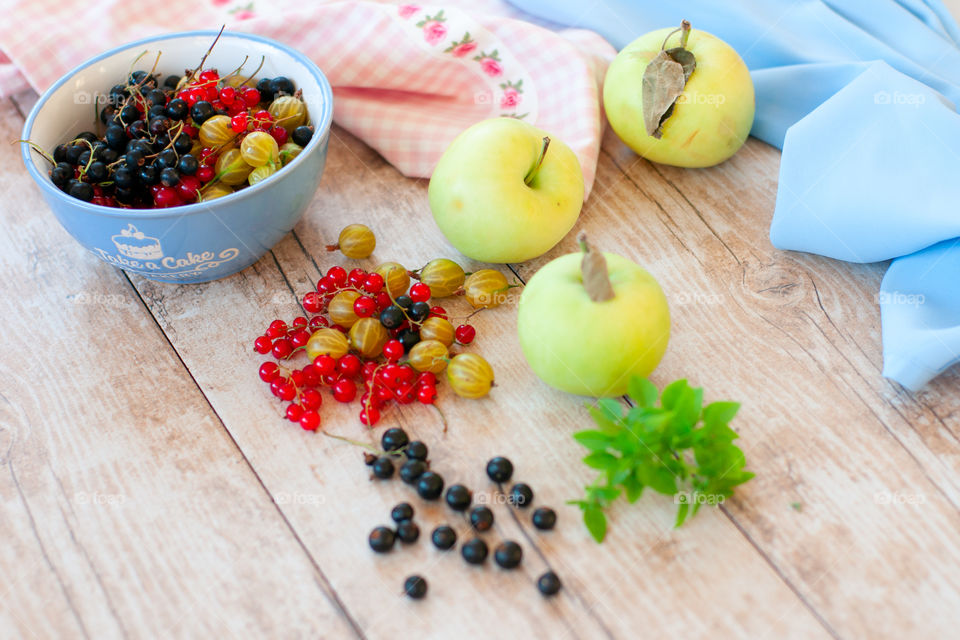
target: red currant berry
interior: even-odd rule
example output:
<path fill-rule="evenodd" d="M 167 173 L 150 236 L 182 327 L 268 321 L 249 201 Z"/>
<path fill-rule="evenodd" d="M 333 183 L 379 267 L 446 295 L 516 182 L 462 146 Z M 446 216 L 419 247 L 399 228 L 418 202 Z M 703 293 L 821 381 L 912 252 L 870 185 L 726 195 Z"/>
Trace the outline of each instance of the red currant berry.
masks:
<path fill-rule="evenodd" d="M 395 394 L 396 399 L 399 404 L 410 404 L 417 399 L 417 388 L 413 385 L 409 385 L 403 384 L 396 389 Z"/>
<path fill-rule="evenodd" d="M 435 306 L 431 307 L 429 317 L 439 317 L 444 319 L 448 319 L 448 315 L 446 309 L 441 306 Z"/>
<path fill-rule="evenodd" d="M 386 291 L 381 291 L 376 294 L 376 301 L 378 309 L 381 311 L 392 305 L 392 301 L 389 295 Z"/>
<path fill-rule="evenodd" d="M 268 133 L 274 138 L 279 146 L 281 146 L 287 142 L 288 138 L 288 134 L 286 130 L 282 127 L 278 126 L 274 126 L 269 129 Z"/>
<path fill-rule="evenodd" d="M 269 111 L 265 110 L 259 110 L 253 116 L 255 120 L 259 126 L 269 125 L 273 123 L 273 118 Z"/>
<path fill-rule="evenodd" d="M 226 86 L 221 88 L 219 92 L 219 96 L 220 100 L 223 104 L 228 106 L 233 104 L 236 99 L 236 89 L 231 86 Z"/>
<path fill-rule="evenodd" d="M 298 316 L 293 320 L 291 324 L 291 328 L 298 328 L 296 327 L 304 328 L 308 325 L 308 321 L 306 317 L 302 316 Z"/>
<path fill-rule="evenodd" d="M 340 379 L 340 375 L 335 372 L 328 374 L 322 376 L 321 379 L 324 384 L 331 387 L 337 383 Z"/>
<path fill-rule="evenodd" d="M 311 331 L 315 331 L 329 326 L 329 322 L 326 317 L 320 316 L 315 316 L 309 320 L 309 327 Z"/>
<path fill-rule="evenodd" d="M 476 330 L 472 325 L 466 324 L 462 324 L 457 327 L 455 331 L 455 337 L 457 342 L 464 345 L 469 344 L 473 341 L 476 335 Z"/>
<path fill-rule="evenodd" d="M 326 273 L 326 277 L 331 279 L 339 289 L 347 284 L 348 275 L 346 270 L 342 267 L 338 266 L 334 266 L 329 268 Z"/>
<path fill-rule="evenodd" d="M 270 389 L 272 394 L 278 397 L 280 396 L 281 389 L 286 386 L 287 382 L 285 378 L 279 377 L 273 379 L 270 383 Z"/>
<path fill-rule="evenodd" d="M 373 407 L 379 409 L 383 407 L 383 402 L 378 395 L 374 392 L 368 392 L 361 396 L 360 402 L 363 407 Z"/>
<path fill-rule="evenodd" d="M 320 313 L 323 308 L 322 296 L 318 292 L 312 291 L 313 292 L 308 292 L 303 296 L 302 305 L 305 311 L 312 314 Z"/>
<path fill-rule="evenodd" d="M 231 129 L 236 133 L 241 133 L 247 131 L 248 120 L 248 116 L 245 111 L 235 115 L 231 119 Z"/>
<path fill-rule="evenodd" d="M 215 175 L 214 168 L 207 166 L 202 166 L 197 169 L 195 176 L 203 183 L 209 182 Z"/>
<path fill-rule="evenodd" d="M 317 387 L 321 382 L 321 378 L 315 366 L 311 364 L 309 364 L 303 367 L 303 385 L 307 387 Z"/>
<path fill-rule="evenodd" d="M 330 328 L 340 331 L 342 333 L 346 334 L 348 333 L 348 329 L 338 324 L 332 324 Z"/>
<path fill-rule="evenodd" d="M 299 422 L 303 414 L 303 407 L 297 404 L 289 404 L 286 409 L 286 416 L 289 421 L 294 422 Z"/>
<path fill-rule="evenodd" d="M 376 303 L 371 297 L 361 296 L 354 301 L 354 313 L 359 317 L 363 318 L 372 316 L 376 310 Z"/>
<path fill-rule="evenodd" d="M 380 419 L 380 413 L 378 409 L 372 405 L 368 406 L 361 410 L 359 416 L 361 421 L 364 425 L 371 426 L 375 425 Z"/>
<path fill-rule="evenodd" d="M 342 378 L 333 385 L 333 396 L 338 402 L 345 403 L 351 402 L 356 396 L 357 388 L 355 383 L 349 379 Z"/>
<path fill-rule="evenodd" d="M 293 385 L 298 388 L 303 387 L 303 378 L 304 378 L 302 370 L 296 369 L 290 372 L 290 380 Z"/>
<path fill-rule="evenodd" d="M 408 295 L 415 302 L 421 302 L 428 301 L 431 296 L 431 292 L 430 287 L 426 284 L 421 282 L 417 282 L 410 287 Z"/>
<path fill-rule="evenodd" d="M 280 359 L 286 358 L 292 354 L 294 348 L 290 341 L 286 338 L 280 338 L 274 341 L 272 349 L 272 354 L 275 358 Z"/>
<path fill-rule="evenodd" d="M 375 392 L 376 396 L 379 400 L 381 405 L 385 405 L 389 401 L 393 400 L 393 392 L 389 389 L 385 387 L 378 387 Z"/>
<path fill-rule="evenodd" d="M 436 377 L 434 373 L 430 372 L 423 372 L 417 380 L 417 384 L 422 386 L 426 386 L 428 385 L 432 386 L 436 384 Z"/>
<path fill-rule="evenodd" d="M 288 382 L 283 383 L 278 390 L 278 395 L 282 400 L 287 401 L 292 401 L 296 396 L 296 389 L 294 385 Z"/>
<path fill-rule="evenodd" d="M 332 278 L 328 277 L 323 277 L 318 281 L 317 286 L 317 291 L 321 293 L 331 293 L 337 290 L 338 288 L 335 282 Z"/>
<path fill-rule="evenodd" d="M 348 279 L 348 283 L 352 286 L 358 288 L 362 288 L 367 276 L 367 272 L 360 268 L 354 268 L 349 272 Z"/>
<path fill-rule="evenodd" d="M 259 377 L 265 382 L 272 382 L 279 374 L 279 368 L 277 364 L 273 362 L 264 362 L 259 369 Z"/>
<path fill-rule="evenodd" d="M 399 340 L 391 339 L 386 342 L 383 348 L 383 355 L 388 361 L 395 362 L 401 358 L 404 353 L 404 349 L 403 345 Z"/>
<path fill-rule="evenodd" d="M 308 410 L 309 411 L 304 411 L 300 419 L 301 426 L 304 430 L 313 431 L 317 430 L 320 424 L 320 416 L 316 411 Z"/>
<path fill-rule="evenodd" d="M 179 198 L 186 202 L 192 202 L 197 199 L 198 192 L 203 183 L 195 176 L 185 175 L 181 175 L 179 181 L 175 187 Z"/>
<path fill-rule="evenodd" d="M 337 365 L 337 361 L 331 356 L 323 354 L 316 357 L 313 364 L 317 372 L 320 376 L 327 376 L 332 374 L 335 372 Z"/>
<path fill-rule="evenodd" d="M 199 131 L 198 128 L 188 124 L 185 124 L 182 128 L 181 132 L 185 134 L 189 137 L 195 139 L 197 136 Z"/>
<path fill-rule="evenodd" d="M 395 391 L 401 382 L 400 366 L 395 364 L 389 364 L 381 370 L 383 378 L 382 381 L 386 387 Z"/>
<path fill-rule="evenodd" d="M 364 380 L 370 380 L 374 375 L 379 365 L 376 361 L 371 360 L 364 363 L 361 369 L 361 374 Z"/>
<path fill-rule="evenodd" d="M 260 101 L 260 94 L 258 90 L 252 87 L 248 87 L 243 89 L 240 95 L 243 102 L 249 107 L 254 107 L 258 105 Z"/>
<path fill-rule="evenodd" d="M 360 372 L 362 365 L 360 358 L 353 354 L 347 354 L 340 358 L 337 367 L 338 372 L 345 377 L 352 378 L 357 376 Z"/>
<path fill-rule="evenodd" d="M 401 365 L 398 374 L 399 381 L 405 384 L 414 384 L 417 379 L 417 372 L 411 367 L 407 365 Z"/>
<path fill-rule="evenodd" d="M 421 385 L 417 392 L 417 396 L 420 403 L 425 404 L 433 404 L 437 398 L 437 393 L 436 388 L 432 385 Z"/>
<path fill-rule="evenodd" d="M 208 69 L 202 71 L 198 76 L 199 80 L 204 83 L 215 83 L 219 80 L 219 76 L 218 72 L 214 69 Z"/>
<path fill-rule="evenodd" d="M 254 349 L 257 353 L 266 355 L 265 354 L 269 353 L 272 349 L 272 341 L 269 337 L 265 336 L 259 336 L 254 342 Z"/>
<path fill-rule="evenodd" d="M 384 278 L 378 273 L 369 273 L 364 280 L 362 288 L 369 293 L 375 294 L 380 292 L 384 285 Z"/>
<path fill-rule="evenodd" d="M 306 389 L 301 392 L 300 403 L 304 409 L 311 410 L 316 410 L 322 405 L 322 397 L 319 391 L 315 389 Z"/>
<path fill-rule="evenodd" d="M 163 186 L 154 195 L 154 202 L 157 208 L 165 208 L 179 205 L 181 202 L 176 190 L 173 187 Z"/>
<path fill-rule="evenodd" d="M 311 335 L 308 331 L 304 330 L 300 330 L 293 333 L 293 334 L 290 338 L 291 345 L 295 348 L 304 347 L 309 340 Z"/>

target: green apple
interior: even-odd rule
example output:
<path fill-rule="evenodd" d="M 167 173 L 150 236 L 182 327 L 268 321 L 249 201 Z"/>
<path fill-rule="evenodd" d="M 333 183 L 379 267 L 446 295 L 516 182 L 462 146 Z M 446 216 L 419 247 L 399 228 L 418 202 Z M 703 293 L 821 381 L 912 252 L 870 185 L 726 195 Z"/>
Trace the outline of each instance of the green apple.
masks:
<path fill-rule="evenodd" d="M 582 252 L 564 255 L 546 264 L 530 280 L 520 297 L 518 324 L 519 340 L 526 359 L 536 374 L 549 385 L 570 393 L 598 397 L 623 395 L 632 376 L 648 376 L 659 363 L 666 349 L 670 332 L 670 315 L 665 295 L 656 280 L 644 269 L 630 260 L 612 253 L 592 252 L 581 235 Z"/>
<path fill-rule="evenodd" d="M 561 141 L 534 126 L 514 118 L 494 118 L 477 123 L 463 132 L 453 141 L 436 166 L 429 185 L 429 202 L 435 221 L 452 245 L 467 257 L 480 261 L 495 263 L 520 262 L 542 255 L 558 243 L 574 225 L 583 204 L 584 184 L 579 161 L 571 149 Z"/>
<path fill-rule="evenodd" d="M 688 33 L 685 48 L 694 55 L 696 64 L 674 105 L 672 114 L 663 122 L 661 139 L 649 134 L 644 124 L 643 78 L 648 65 L 660 53 L 666 39 L 666 49 L 679 46 L 685 34 L 682 30 L 666 28 L 643 35 L 624 48 L 609 66 L 604 83 L 603 96 L 607 117 L 617 135 L 639 155 L 655 162 L 684 167 L 708 167 L 722 162 L 734 154 L 745 142 L 753 123 L 755 106 L 753 85 L 748 69 L 736 51 L 722 40 L 706 32 L 690 29 L 687 22 Z"/>

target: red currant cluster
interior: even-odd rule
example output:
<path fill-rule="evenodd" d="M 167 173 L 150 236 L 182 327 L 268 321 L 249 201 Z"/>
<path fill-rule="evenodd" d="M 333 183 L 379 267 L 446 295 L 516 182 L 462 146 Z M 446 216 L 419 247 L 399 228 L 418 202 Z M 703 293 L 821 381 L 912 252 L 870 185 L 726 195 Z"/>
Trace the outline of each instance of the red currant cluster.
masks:
<path fill-rule="evenodd" d="M 474 341 L 476 328 L 466 323 L 454 328 L 444 307 L 431 304 L 432 288 L 423 282 L 410 282 L 410 272 L 396 263 L 386 263 L 370 273 L 358 267 L 350 271 L 333 265 L 318 282 L 315 290 L 304 294 L 301 307 L 310 315 L 297 317 L 289 324 L 277 318 L 254 342 L 255 352 L 275 358 L 260 365 L 259 377 L 269 385 L 272 393 L 286 403 L 286 418 L 310 431 L 320 426 L 321 387 L 329 387 L 336 402 L 351 403 L 360 395 L 360 422 L 371 427 L 379 422 L 382 410 L 391 402 L 433 404 L 437 398 L 437 374 L 452 364 L 447 376 L 454 391 L 465 397 L 482 397 L 492 384 L 492 371 L 482 358 L 474 354 L 451 355 L 447 349 L 455 342 L 463 346 Z M 302 351 L 311 359 L 299 369 L 288 364 Z M 473 359 L 454 367 L 452 363 L 465 356 Z M 477 380 L 487 374 L 490 380 Z"/>

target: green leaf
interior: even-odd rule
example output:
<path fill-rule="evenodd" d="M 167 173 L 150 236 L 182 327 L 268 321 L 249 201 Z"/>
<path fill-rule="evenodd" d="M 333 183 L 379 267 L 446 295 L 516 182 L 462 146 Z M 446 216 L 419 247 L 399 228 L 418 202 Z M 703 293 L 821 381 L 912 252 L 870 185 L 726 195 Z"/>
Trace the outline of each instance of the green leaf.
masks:
<path fill-rule="evenodd" d="M 715 402 L 706 406 L 703 411 L 703 420 L 706 425 L 719 424 L 728 424 L 736 415 L 740 407 L 740 403 L 732 402 Z"/>
<path fill-rule="evenodd" d="M 576 441 L 591 451 L 605 451 L 611 443 L 611 437 L 605 433 L 597 430 L 585 430 L 575 433 L 573 437 Z"/>
<path fill-rule="evenodd" d="M 604 471 L 608 470 L 615 469 L 618 463 L 618 458 L 606 452 L 595 452 L 583 457 L 583 463 L 592 468 Z"/>
<path fill-rule="evenodd" d="M 615 400 L 608 398 L 603 398 L 592 404 L 588 404 L 588 411 L 602 432 L 613 435 L 622 431 L 623 408 L 621 404 Z"/>
<path fill-rule="evenodd" d="M 689 502 L 681 502 L 678 508 L 677 514 L 675 522 L 675 528 L 682 526 L 687 516 L 689 508 Z"/>
<path fill-rule="evenodd" d="M 591 535 L 598 543 L 602 543 L 605 538 L 607 527 L 607 520 L 605 514 L 599 507 L 593 506 L 589 506 L 583 509 L 583 519 L 588 531 Z"/>
<path fill-rule="evenodd" d="M 639 407 L 644 408 L 654 407 L 659 396 L 659 392 L 654 384 L 645 378 L 639 377 L 632 377 L 628 384 L 628 395 Z"/>
<path fill-rule="evenodd" d="M 629 503 L 634 503 L 642 494 L 644 487 L 643 483 L 638 480 L 635 474 L 631 474 L 622 483 L 625 490 L 625 496 Z"/>

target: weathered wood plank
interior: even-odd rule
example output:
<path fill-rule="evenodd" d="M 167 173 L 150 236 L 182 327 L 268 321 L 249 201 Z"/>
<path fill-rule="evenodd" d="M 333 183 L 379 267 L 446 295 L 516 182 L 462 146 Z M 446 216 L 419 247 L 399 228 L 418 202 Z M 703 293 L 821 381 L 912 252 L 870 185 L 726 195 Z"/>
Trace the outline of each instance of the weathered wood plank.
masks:
<path fill-rule="evenodd" d="M 0 276 L 3 286 L 0 432 L 0 635 L 26 637 L 129 637 L 243 635 L 351 635 L 351 626 L 322 573 L 311 561 L 174 352 L 124 274 L 93 259 L 60 228 L 22 167 L 18 144 L 0 144 L 0 192 L 4 197 L 0 243 Z M 0 140 L 17 138 L 22 121 L 9 100 L 0 101 Z"/>

